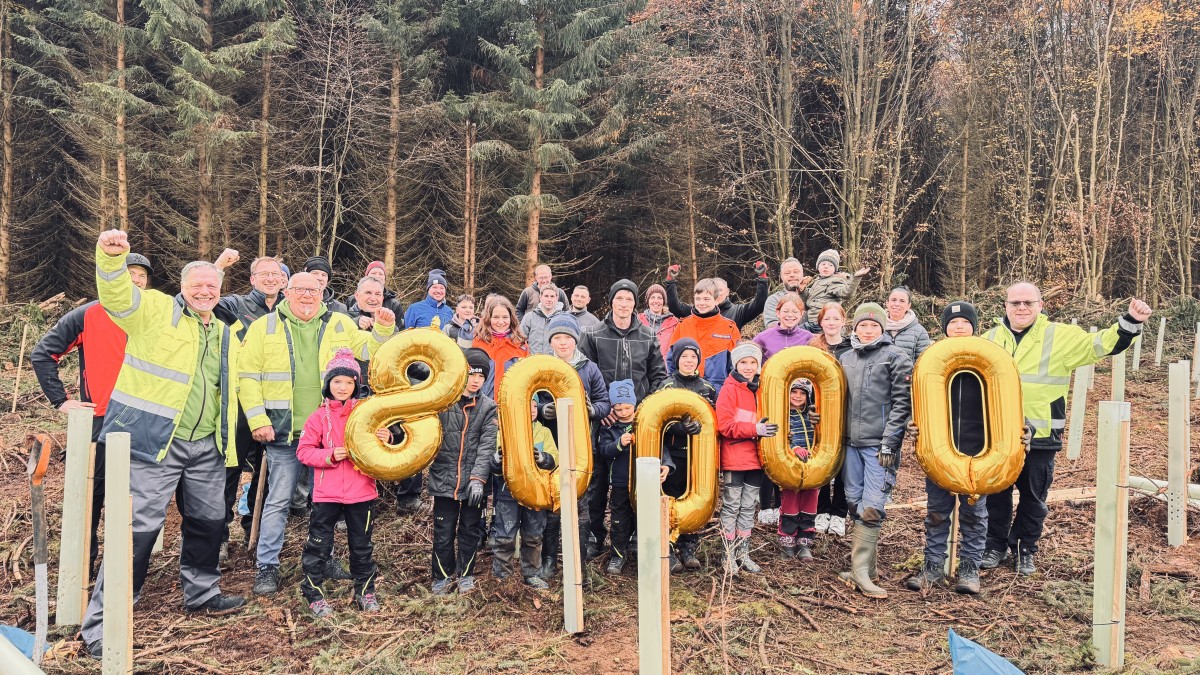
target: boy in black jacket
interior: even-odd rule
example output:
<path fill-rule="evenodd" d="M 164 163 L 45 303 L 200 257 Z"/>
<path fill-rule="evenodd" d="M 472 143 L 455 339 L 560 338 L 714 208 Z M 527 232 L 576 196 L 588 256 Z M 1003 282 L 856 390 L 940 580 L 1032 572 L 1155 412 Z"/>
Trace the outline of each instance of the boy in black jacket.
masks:
<path fill-rule="evenodd" d="M 926 541 L 923 570 L 906 582 L 908 590 L 923 591 L 946 585 L 943 571 L 955 499 L 955 495 L 943 489 L 927 476 L 925 480 L 928 500 L 925 524 Z M 984 449 L 985 433 L 983 383 L 975 373 L 961 371 L 951 379 L 949 397 L 953 442 L 961 453 L 971 456 L 977 455 Z M 960 553 L 955 592 L 976 595 L 980 592 L 979 567 L 986 543 L 987 521 L 986 496 L 980 496 L 975 504 L 970 504 L 967 495 L 959 495 Z M 962 301 L 949 304 L 942 312 L 941 327 L 947 339 L 972 336 L 977 326 L 977 311 L 969 302 Z M 909 428 L 915 442 L 918 430 L 911 422 Z"/>

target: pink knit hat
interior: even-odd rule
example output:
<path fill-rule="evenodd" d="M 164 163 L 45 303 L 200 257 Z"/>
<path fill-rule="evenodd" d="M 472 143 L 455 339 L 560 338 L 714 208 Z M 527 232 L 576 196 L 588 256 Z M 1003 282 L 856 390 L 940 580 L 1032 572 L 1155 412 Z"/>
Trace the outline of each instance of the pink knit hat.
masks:
<path fill-rule="evenodd" d="M 378 268 L 386 272 L 385 267 L 383 262 L 377 260 L 369 263 L 365 271 L 364 276 L 369 276 L 373 269 Z"/>
<path fill-rule="evenodd" d="M 361 387 L 362 381 L 361 367 L 350 349 L 341 346 L 327 364 L 325 375 L 323 391 L 324 398 L 333 399 L 329 387 L 330 383 L 335 376 L 349 376 L 355 381 L 356 389 Z"/>

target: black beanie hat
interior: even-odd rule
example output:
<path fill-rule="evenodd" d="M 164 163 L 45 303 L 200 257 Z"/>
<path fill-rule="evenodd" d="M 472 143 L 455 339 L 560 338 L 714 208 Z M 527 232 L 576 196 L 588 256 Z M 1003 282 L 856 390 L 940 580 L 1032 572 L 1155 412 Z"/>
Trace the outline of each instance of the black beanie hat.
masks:
<path fill-rule="evenodd" d="M 955 318 L 963 318 L 969 321 L 974 330 L 978 331 L 978 316 L 976 308 L 970 303 L 966 301 L 955 301 L 947 305 L 942 314 L 941 321 L 941 328 L 943 333 L 945 333 L 948 325 L 951 320 Z"/>
<path fill-rule="evenodd" d="M 332 276 L 333 272 L 331 265 L 328 259 L 323 256 L 313 256 L 306 259 L 304 266 L 304 272 L 311 272 L 315 270 L 319 270 L 325 272 L 327 276 Z"/>
<path fill-rule="evenodd" d="M 468 364 L 468 374 L 480 373 L 487 379 L 491 371 L 491 358 L 486 352 L 478 348 L 469 348 L 463 351 Z"/>
<path fill-rule="evenodd" d="M 702 362 L 703 360 L 701 349 L 698 342 L 691 338 L 682 338 L 670 347 L 668 358 L 672 368 L 672 372 L 679 373 L 679 359 L 684 351 L 691 350 L 696 354 L 698 361 Z"/>
<path fill-rule="evenodd" d="M 620 279 L 611 286 L 608 295 L 608 303 L 611 305 L 616 294 L 620 291 L 625 290 L 631 292 L 636 302 L 639 292 L 638 286 L 633 282 L 627 279 Z"/>

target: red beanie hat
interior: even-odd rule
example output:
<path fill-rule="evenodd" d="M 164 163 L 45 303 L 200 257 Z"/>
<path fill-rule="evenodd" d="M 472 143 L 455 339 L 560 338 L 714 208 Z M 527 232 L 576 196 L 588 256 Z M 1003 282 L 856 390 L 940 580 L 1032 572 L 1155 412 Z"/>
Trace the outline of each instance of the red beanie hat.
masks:
<path fill-rule="evenodd" d="M 383 262 L 377 260 L 369 263 L 363 276 L 369 276 L 372 270 L 377 267 L 381 270 L 384 270 L 386 274 L 385 266 Z"/>

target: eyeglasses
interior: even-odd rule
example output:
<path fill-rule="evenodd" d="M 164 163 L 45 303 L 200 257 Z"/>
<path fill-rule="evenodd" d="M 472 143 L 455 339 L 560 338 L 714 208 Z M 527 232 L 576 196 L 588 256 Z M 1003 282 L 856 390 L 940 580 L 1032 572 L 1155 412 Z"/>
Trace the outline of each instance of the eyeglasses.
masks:
<path fill-rule="evenodd" d="M 294 287 L 287 290 L 294 293 L 299 296 L 317 295 L 320 293 L 320 289 L 312 288 L 306 288 Z"/>
<path fill-rule="evenodd" d="M 1041 303 L 1041 300 L 1019 300 L 1017 301 L 1006 301 L 1006 306 L 1017 308 L 1032 308 Z"/>
<path fill-rule="evenodd" d="M 283 278 L 284 276 L 282 272 L 265 272 L 256 272 L 252 275 L 254 276 L 270 278 Z"/>

